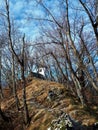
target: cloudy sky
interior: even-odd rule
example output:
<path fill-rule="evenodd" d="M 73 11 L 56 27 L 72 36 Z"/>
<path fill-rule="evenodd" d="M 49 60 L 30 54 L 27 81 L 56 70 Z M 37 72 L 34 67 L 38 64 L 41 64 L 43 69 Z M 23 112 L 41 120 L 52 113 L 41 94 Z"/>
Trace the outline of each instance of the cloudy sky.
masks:
<path fill-rule="evenodd" d="M 45 10 L 42 6 L 39 5 L 41 4 L 36 3 L 35 0 L 9 0 L 10 4 L 10 12 L 11 16 L 19 26 L 20 31 L 33 38 L 35 38 L 38 34 L 39 36 L 39 25 L 40 27 L 39 21 L 37 21 L 31 18 L 45 18 L 49 17 Z M 61 1 L 62 0 L 43 0 L 45 5 L 48 7 L 55 16 L 55 18 L 57 14 L 57 17 L 60 16 L 60 12 L 62 11 L 62 7 L 61 9 L 59 5 Z M 2 6 L 4 1 L 5 0 L 0 0 L 0 6 Z"/>
<path fill-rule="evenodd" d="M 40 22 L 36 20 L 32 19 L 33 18 L 47 18 L 47 17 L 51 19 L 51 17 L 49 17 L 49 16 L 46 12 L 44 8 L 39 4 L 35 2 L 37 0 L 9 0 L 10 4 L 10 12 L 11 16 L 15 21 L 18 25 L 20 30 L 22 33 L 26 33 L 26 35 L 31 37 L 33 40 L 37 35 L 38 37 L 40 29 L 39 31 Z M 60 16 L 62 11 L 66 11 L 62 9 L 64 8 L 60 8 L 64 6 L 60 6 L 62 0 L 43 0 L 44 2 L 44 3 L 56 18 L 56 19 L 59 18 L 58 20 L 60 20 L 61 16 Z M 78 1 L 79 0 L 73 0 L 75 1 L 70 0 L 71 2 L 71 6 L 72 4 L 77 5 L 79 6 Z M 0 0 L 0 6 L 4 6 L 3 5 L 4 0 Z M 40 1 L 42 0 L 38 0 Z M 71 11 L 70 12 L 71 14 Z M 73 12 L 72 13 L 73 15 Z M 46 27 L 46 24 L 45 25 Z"/>
<path fill-rule="evenodd" d="M 39 7 L 38 7 L 37 3 L 34 2 L 34 0 L 9 0 L 10 4 L 10 15 L 13 20 L 14 18 L 15 23 L 17 23 L 17 26 L 18 24 L 20 31 L 23 33 L 27 33 L 25 34 L 33 38 L 37 36 L 35 35 L 38 35 L 39 31 L 38 26 L 38 22 L 34 20 L 31 19 L 30 21 L 30 19 L 28 20 L 29 17 L 44 17 L 45 14 L 43 10 Z M 1 10 L 4 6 L 4 0 L 0 0 L 0 12 Z"/>
<path fill-rule="evenodd" d="M 38 34 L 39 36 L 39 21 L 37 21 L 31 18 L 46 18 L 47 16 L 47 14 L 44 8 L 37 3 L 36 4 L 35 0 L 9 0 L 10 4 L 10 12 L 11 16 L 15 21 L 18 25 L 20 30 L 22 33 L 27 33 L 25 34 L 33 38 L 35 38 Z M 59 15 L 59 11 L 58 10 L 60 9 L 58 5 L 59 5 L 60 0 L 44 0 L 45 5 L 47 5 L 47 6 L 52 12 L 53 13 L 56 15 L 56 14 Z M 0 0 L 0 6 L 4 6 L 3 1 L 4 3 L 4 0 Z"/>
<path fill-rule="evenodd" d="M 44 15 L 42 11 L 38 8 L 35 2 L 28 2 L 28 0 L 27 1 L 25 0 L 10 0 L 10 12 L 11 14 L 14 18 L 16 22 L 19 26 L 21 32 L 25 33 L 29 36 L 33 38 L 34 36 L 35 38 L 37 34 L 38 35 L 39 32 L 37 23 L 39 22 L 35 21 L 34 21 L 31 19 L 28 20 L 29 17 L 33 18 L 31 17 L 35 16 L 38 17 L 42 15 Z"/>

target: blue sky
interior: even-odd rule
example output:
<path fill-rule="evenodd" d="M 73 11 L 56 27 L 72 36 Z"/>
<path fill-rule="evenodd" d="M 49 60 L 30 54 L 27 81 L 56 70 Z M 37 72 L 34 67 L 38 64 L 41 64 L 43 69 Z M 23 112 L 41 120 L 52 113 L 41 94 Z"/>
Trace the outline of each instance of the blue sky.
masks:
<path fill-rule="evenodd" d="M 10 2 L 10 12 L 11 16 L 15 21 L 18 25 L 20 30 L 22 33 L 26 33 L 26 35 L 31 37 L 32 39 L 37 38 L 35 37 L 39 35 L 39 21 L 37 21 L 33 19 L 32 19 L 32 17 L 37 18 L 46 18 L 48 16 L 45 11 L 44 8 L 43 8 L 35 2 L 33 1 L 35 0 L 9 0 Z M 57 14 L 58 7 L 59 3 L 59 0 L 46 0 L 44 1 L 48 8 L 52 10 L 51 11 L 56 14 Z M 31 18 L 31 19 L 28 20 L 28 18 Z"/>
<path fill-rule="evenodd" d="M 19 28 L 21 32 L 26 34 L 26 36 L 30 37 L 31 41 L 33 38 L 33 40 L 41 34 L 39 34 L 40 32 L 40 27 L 39 27 L 40 25 L 38 21 L 31 19 L 31 20 L 29 19 L 28 21 L 28 17 L 41 18 L 47 18 L 48 16 L 48 15 L 44 9 L 33 0 L 9 0 L 10 2 L 10 10 L 11 16 L 15 21 L 17 25 L 18 23 Z M 58 20 L 59 17 L 59 21 L 62 17 L 60 17 L 61 13 L 63 10 L 63 8 L 60 8 L 59 3 L 62 0 L 44 0 L 45 4 Z M 74 6 L 72 5 L 77 6 L 79 7 L 78 0 L 70 0 L 71 4 L 69 5 Z M 74 13 L 71 9 L 70 12 L 71 18 L 74 17 Z M 1 6 L 4 0 L 0 0 L 0 6 Z M 84 16 L 87 16 L 83 14 L 83 17 L 88 18 Z M 98 62 L 97 61 L 96 66 L 98 66 Z M 88 30 L 88 24 L 87 26 L 87 32 Z M 91 29 L 93 28 L 89 28 L 89 30 Z M 78 23 L 77 25 L 79 25 Z M 80 14 L 81 16 L 81 13 Z M 45 24 L 46 26 L 46 23 Z"/>
<path fill-rule="evenodd" d="M 29 17 L 40 18 L 44 18 L 48 17 L 48 15 L 44 9 L 33 0 L 9 0 L 10 2 L 10 12 L 11 16 L 15 21 L 18 25 L 20 30 L 22 33 L 26 33 L 27 36 L 30 36 L 31 39 L 37 38 L 35 37 L 39 35 L 39 26 L 40 26 L 39 22 L 33 19 L 29 20 L 31 19 L 28 20 Z M 55 16 L 58 15 L 60 16 L 60 13 L 59 12 L 63 9 L 59 8 L 59 4 L 60 0 L 44 0 L 44 2 L 54 15 L 55 13 Z M 3 1 L 4 0 L 0 0 L 0 5 L 2 5 Z"/>
<path fill-rule="evenodd" d="M 34 8 L 35 5 L 31 5 L 33 4 L 25 1 L 27 0 L 20 0 L 22 1 L 18 0 L 10 0 L 10 10 L 11 14 L 14 18 L 16 22 L 19 26 L 21 32 L 26 33 L 26 35 L 31 37 L 33 38 L 37 37 L 35 36 L 38 35 L 38 31 L 39 32 L 37 27 L 36 25 L 37 23 L 35 21 L 33 22 L 29 20 L 28 22 L 28 16 L 31 15 L 29 14 L 33 12 L 33 14 L 37 16 L 38 14 L 42 14 L 42 12 L 38 12 L 40 11 L 36 9 L 36 10 L 34 9 L 33 11 L 32 7 Z"/>
<path fill-rule="evenodd" d="M 39 22 L 33 19 L 29 20 L 31 19 L 28 20 L 28 17 L 41 18 L 48 18 L 46 17 L 50 18 L 44 9 L 39 5 L 34 1 L 36 0 L 9 0 L 10 2 L 10 12 L 12 17 L 18 25 L 20 30 L 22 33 L 26 33 L 27 36 L 30 36 L 31 39 L 37 38 L 35 37 L 39 35 L 39 26 L 40 26 Z M 56 18 L 57 20 L 61 21 L 63 20 L 59 20 L 63 17 L 60 16 L 62 11 L 65 9 L 61 8 L 60 7 L 59 5 L 62 0 L 43 0 L 45 4 Z M 69 0 L 71 2 L 70 6 L 78 6 L 79 8 L 79 4 L 78 0 L 73 0 L 75 1 Z M 74 14 L 72 10 L 70 10 L 70 12 L 71 18 L 75 16 L 72 14 Z M 4 0 L 0 0 L 0 4 L 1 6 Z M 45 24 L 46 26 L 46 23 Z"/>
<path fill-rule="evenodd" d="M 39 9 L 37 5 L 34 1 L 35 0 L 31 0 L 32 1 L 30 2 L 27 1 L 31 1 L 29 0 L 9 0 L 10 4 L 10 14 L 12 18 L 13 20 L 14 18 L 15 23 L 19 26 L 19 30 L 23 33 L 26 33 L 27 36 L 29 36 L 33 39 L 39 34 L 38 23 L 37 21 L 29 20 L 28 19 L 29 15 L 30 17 L 32 13 L 34 17 L 40 17 L 38 16 L 43 17 L 44 17 L 44 12 L 40 9 Z M 0 0 L 0 6 L 3 7 L 4 5 L 3 0 Z"/>

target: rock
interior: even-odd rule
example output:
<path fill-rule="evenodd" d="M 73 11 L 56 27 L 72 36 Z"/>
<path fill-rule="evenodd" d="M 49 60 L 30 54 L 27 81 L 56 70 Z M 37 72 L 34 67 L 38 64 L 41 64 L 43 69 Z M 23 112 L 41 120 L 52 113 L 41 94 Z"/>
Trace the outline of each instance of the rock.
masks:
<path fill-rule="evenodd" d="M 58 96 L 53 92 L 55 91 L 49 90 L 47 98 L 50 102 L 51 101 L 56 100 L 54 99 Z"/>
<path fill-rule="evenodd" d="M 67 114 L 63 112 L 61 112 L 61 113 L 57 119 L 52 120 L 50 128 L 49 126 L 47 130 L 98 130 L 98 123 L 96 123 L 92 126 L 87 126 L 83 125 L 79 122 L 74 120 Z"/>
<path fill-rule="evenodd" d="M 60 89 L 54 87 L 52 90 L 49 90 L 47 98 L 49 101 L 52 101 L 56 99 L 61 97 L 64 92 L 64 89 L 60 88 Z"/>
<path fill-rule="evenodd" d="M 53 120 L 51 123 L 51 127 L 50 127 L 46 130 L 73 130 L 73 125 L 68 114 L 64 113 L 61 113 L 61 116 L 57 119 Z"/>

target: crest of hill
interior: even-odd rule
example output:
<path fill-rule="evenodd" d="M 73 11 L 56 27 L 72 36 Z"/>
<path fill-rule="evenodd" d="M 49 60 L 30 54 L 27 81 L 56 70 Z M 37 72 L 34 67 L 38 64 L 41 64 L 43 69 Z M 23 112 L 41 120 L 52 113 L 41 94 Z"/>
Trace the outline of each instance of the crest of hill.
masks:
<path fill-rule="evenodd" d="M 66 88 L 66 86 L 64 86 L 61 84 L 54 82 L 33 78 L 34 79 L 30 82 L 28 84 L 26 88 L 27 101 L 29 112 L 31 118 L 31 122 L 29 126 L 25 129 L 28 130 L 47 130 L 47 129 L 50 125 L 52 120 L 59 117 L 61 112 L 62 111 L 68 114 L 76 121 L 81 123 L 81 125 L 90 126 L 96 122 L 98 121 L 98 117 L 96 116 L 98 113 L 98 106 L 93 106 L 92 104 L 92 108 L 83 108 L 80 103 L 79 98 L 78 100 L 77 96 L 73 95 L 71 91 Z M 20 119 L 22 119 L 19 114 L 17 114 L 16 110 L 15 109 L 15 101 L 13 97 L 12 97 L 7 100 L 6 100 L 3 102 L 2 100 L 1 106 L 3 110 L 9 110 L 9 109 L 16 115 L 19 115 L 19 118 L 15 116 L 14 115 L 13 123 L 15 128 L 13 129 L 15 130 L 19 129 L 18 130 L 22 129 L 22 125 L 24 124 L 20 124 Z M 21 107 L 21 112 L 23 107 L 22 96 L 22 89 L 20 90 L 18 90 L 18 95 Z M 54 98 L 50 100 L 48 99 L 49 93 L 49 91 L 52 91 L 54 94 Z M 17 128 L 16 125 L 16 124 L 18 124 Z"/>

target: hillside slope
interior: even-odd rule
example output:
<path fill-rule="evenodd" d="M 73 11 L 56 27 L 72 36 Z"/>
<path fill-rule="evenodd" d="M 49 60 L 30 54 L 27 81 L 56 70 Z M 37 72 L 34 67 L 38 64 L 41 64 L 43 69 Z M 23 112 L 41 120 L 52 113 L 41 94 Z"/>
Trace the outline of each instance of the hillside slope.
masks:
<path fill-rule="evenodd" d="M 25 127 L 26 130 L 46 130 L 51 126 L 51 122 L 55 119 L 58 119 L 61 115 L 62 112 L 66 113 L 76 122 L 80 124 L 82 125 L 80 126 L 86 126 L 86 128 L 89 129 L 87 126 L 91 126 L 96 122 L 98 122 L 98 106 L 87 107 L 83 108 L 80 103 L 78 98 L 77 98 L 64 86 L 60 84 L 55 82 L 45 81 L 46 80 L 33 79 L 28 85 L 26 88 L 27 96 L 27 101 L 29 112 L 31 118 L 31 122 L 29 126 Z M 4 111 L 11 114 L 12 124 L 14 128 L 14 130 L 21 130 L 24 128 L 22 114 L 22 110 L 23 106 L 22 101 L 22 90 L 18 90 L 18 96 L 20 101 L 21 109 L 20 113 L 15 110 L 15 102 L 13 97 L 9 97 L 9 99 L 2 101 L 1 106 L 3 110 Z M 50 100 L 49 96 L 49 92 L 53 92 L 53 96 Z M 90 129 L 91 130 L 91 127 Z"/>

